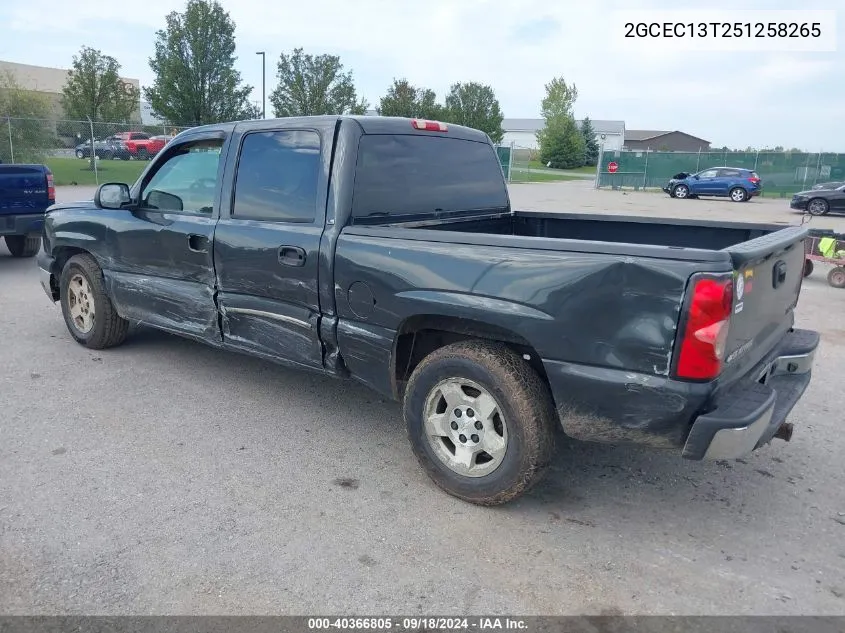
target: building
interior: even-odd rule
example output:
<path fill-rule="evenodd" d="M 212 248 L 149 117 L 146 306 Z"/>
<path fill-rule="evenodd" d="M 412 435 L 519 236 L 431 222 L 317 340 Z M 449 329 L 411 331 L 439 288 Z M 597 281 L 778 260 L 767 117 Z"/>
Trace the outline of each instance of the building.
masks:
<path fill-rule="evenodd" d="M 515 147 L 522 148 L 536 149 L 539 147 L 536 136 L 538 131 L 542 130 L 545 125 L 545 120 L 541 118 L 531 119 L 514 119 L 504 118 L 502 125 L 504 132 L 503 145 L 509 145 L 513 143 Z M 592 127 L 596 133 L 596 138 L 600 145 L 603 144 L 605 151 L 617 150 L 622 148 L 626 135 L 625 122 L 612 120 L 591 120 Z M 576 125 L 581 126 L 582 121 L 578 120 Z M 604 134 L 604 139 L 600 138 Z"/>
<path fill-rule="evenodd" d="M 710 141 L 676 130 L 672 131 L 650 130 L 626 130 L 625 135 L 624 149 L 639 151 L 647 150 L 656 151 L 670 151 L 687 152 L 710 151 Z"/>
<path fill-rule="evenodd" d="M 145 101 L 141 101 L 140 106 L 140 120 L 143 125 L 162 125 L 166 122 L 154 115 L 151 104 Z"/>
<path fill-rule="evenodd" d="M 49 102 L 52 114 L 57 119 L 66 119 L 61 105 L 61 95 L 68 78 L 69 70 L 65 69 L 36 66 L 12 62 L 0 61 L 0 73 L 9 73 L 22 89 L 43 95 Z M 138 79 L 120 77 L 123 82 L 140 90 L 140 83 Z M 141 115 L 139 103 L 139 107 L 132 119 L 140 120 Z"/>

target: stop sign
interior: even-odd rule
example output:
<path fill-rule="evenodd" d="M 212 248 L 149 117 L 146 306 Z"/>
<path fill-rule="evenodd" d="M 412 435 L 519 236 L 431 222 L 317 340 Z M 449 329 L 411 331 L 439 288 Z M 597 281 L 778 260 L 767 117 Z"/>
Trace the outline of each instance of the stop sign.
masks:
<path fill-rule="evenodd" d="M 618 169 L 618 164 L 615 162 L 610 162 L 607 167 L 607 171 L 610 173 L 615 173 Z"/>

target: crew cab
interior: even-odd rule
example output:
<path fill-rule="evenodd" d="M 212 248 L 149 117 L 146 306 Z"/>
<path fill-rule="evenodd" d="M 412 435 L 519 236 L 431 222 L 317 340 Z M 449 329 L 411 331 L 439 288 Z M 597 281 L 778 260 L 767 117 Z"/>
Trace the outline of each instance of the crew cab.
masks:
<path fill-rule="evenodd" d="M 55 190 L 52 171 L 46 166 L 39 164 L 0 164 L 0 236 L 3 236 L 7 247 L 13 257 L 32 257 L 37 254 L 40 246 L 40 238 L 46 209 L 55 203 Z"/>
<path fill-rule="evenodd" d="M 484 132 L 440 122 L 381 117 L 324 116 L 229 123 L 194 128 L 174 138 L 134 184 L 102 184 L 91 202 L 56 205 L 48 212 L 38 261 L 43 289 L 60 308 L 71 337 L 88 348 L 112 348 L 125 340 L 130 322 L 138 322 L 217 347 L 357 382 L 401 403 L 412 450 L 425 470 L 444 491 L 471 502 L 493 506 L 515 498 L 537 482 L 553 457 L 556 424 L 576 439 L 666 448 L 692 460 L 737 458 L 793 431 L 786 418 L 810 381 L 818 333 L 793 327 L 802 278 L 806 228 L 560 213 L 513 211 L 495 149 Z"/>

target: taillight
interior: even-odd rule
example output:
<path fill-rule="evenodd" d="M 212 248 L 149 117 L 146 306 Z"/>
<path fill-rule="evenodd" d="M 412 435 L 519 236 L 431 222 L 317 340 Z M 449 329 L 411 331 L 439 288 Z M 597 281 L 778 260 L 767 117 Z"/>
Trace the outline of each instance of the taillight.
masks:
<path fill-rule="evenodd" d="M 759 184 L 761 179 L 757 177 L 751 177 L 747 180 L 753 184 Z"/>
<path fill-rule="evenodd" d="M 46 176 L 47 188 L 48 199 L 51 201 L 55 201 L 55 192 L 54 179 L 52 173 L 47 172 Z"/>
<path fill-rule="evenodd" d="M 721 373 L 729 327 L 729 322 L 733 304 L 733 281 L 729 279 L 699 278 L 694 284 L 676 368 L 676 377 L 694 380 L 711 380 Z"/>
<path fill-rule="evenodd" d="M 413 119 L 411 122 L 413 127 L 418 130 L 431 131 L 440 131 L 445 132 L 449 130 L 446 123 L 436 121 L 417 119 Z"/>

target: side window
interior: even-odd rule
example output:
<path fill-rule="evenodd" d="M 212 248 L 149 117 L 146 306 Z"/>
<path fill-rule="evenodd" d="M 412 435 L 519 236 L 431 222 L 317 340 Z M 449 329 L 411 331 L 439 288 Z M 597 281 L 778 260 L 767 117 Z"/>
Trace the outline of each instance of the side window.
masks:
<path fill-rule="evenodd" d="M 218 182 L 218 169 L 222 140 L 212 140 L 183 144 L 174 148 L 143 188 L 141 195 L 141 208 L 173 212 L 211 214 Z"/>
<path fill-rule="evenodd" d="M 134 140 L 147 140 L 150 138 L 148 134 L 142 133 L 135 133 L 131 135 L 131 139 Z"/>
<path fill-rule="evenodd" d="M 717 177 L 718 171 L 719 170 L 713 169 L 700 173 L 699 177 L 702 178 L 713 178 Z"/>
<path fill-rule="evenodd" d="M 719 177 L 731 178 L 735 178 L 741 175 L 739 170 L 735 169 L 720 169 Z"/>
<path fill-rule="evenodd" d="M 318 178 L 320 171 L 320 139 L 318 133 L 311 131 L 289 130 L 249 133 L 244 137 L 237 169 L 232 215 L 236 218 L 269 221 L 308 223 L 313 222 L 316 216 Z"/>

